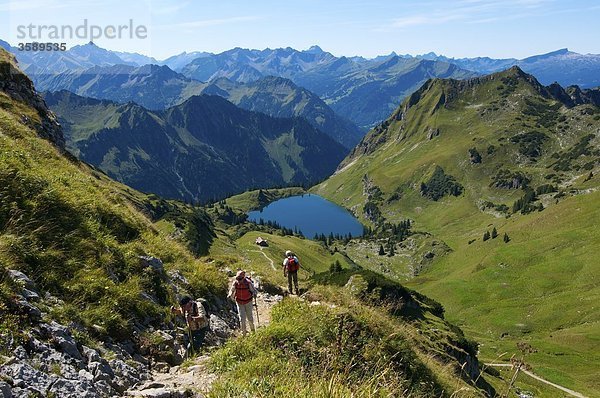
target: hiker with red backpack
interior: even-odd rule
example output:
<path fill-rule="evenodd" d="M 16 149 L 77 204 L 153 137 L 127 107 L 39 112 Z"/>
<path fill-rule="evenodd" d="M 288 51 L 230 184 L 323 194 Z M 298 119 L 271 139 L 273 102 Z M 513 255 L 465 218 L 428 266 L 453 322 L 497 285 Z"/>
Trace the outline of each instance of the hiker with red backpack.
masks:
<path fill-rule="evenodd" d="M 300 267 L 300 263 L 298 257 L 292 252 L 288 250 L 284 253 L 286 257 L 283 262 L 283 267 L 284 277 L 288 276 L 287 277 L 288 281 L 288 290 L 290 294 L 293 294 L 292 289 L 292 281 L 295 288 L 296 295 L 299 295 L 298 280 L 298 271 Z"/>
<path fill-rule="evenodd" d="M 257 295 L 257 291 L 251 279 L 246 276 L 244 270 L 239 270 L 236 275 L 236 278 L 232 284 L 229 291 L 228 297 L 235 300 L 237 306 L 239 319 L 243 336 L 247 334 L 246 321 L 249 322 L 250 329 L 253 333 L 255 329 L 252 311 L 253 311 L 253 300 Z"/>

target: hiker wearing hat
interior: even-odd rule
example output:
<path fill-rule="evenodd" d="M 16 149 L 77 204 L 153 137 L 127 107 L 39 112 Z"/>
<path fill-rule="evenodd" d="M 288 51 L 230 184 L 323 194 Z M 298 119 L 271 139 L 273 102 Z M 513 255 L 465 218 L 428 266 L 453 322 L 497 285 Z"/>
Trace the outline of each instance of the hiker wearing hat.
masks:
<path fill-rule="evenodd" d="M 174 314 L 183 316 L 186 322 L 187 328 L 186 344 L 187 348 L 187 354 L 198 352 L 204 341 L 206 334 L 209 329 L 209 320 L 203 304 L 193 300 L 188 296 L 183 296 L 179 302 L 179 308 L 172 306 L 170 311 Z"/>
<path fill-rule="evenodd" d="M 248 321 L 252 332 L 255 331 L 253 316 L 252 312 L 253 308 L 253 298 L 257 296 L 257 291 L 252 281 L 246 277 L 244 270 L 239 270 L 236 275 L 236 278 L 232 284 L 229 291 L 228 297 L 235 300 L 237 306 L 239 318 L 241 326 L 242 334 L 246 336 L 247 330 L 246 325 L 246 321 Z"/>
<path fill-rule="evenodd" d="M 292 281 L 295 288 L 296 295 L 299 295 L 298 280 L 298 271 L 300 267 L 300 263 L 298 257 L 292 252 L 288 250 L 285 253 L 286 258 L 284 259 L 283 264 L 284 277 L 287 276 L 288 280 L 288 290 L 290 294 L 293 294 L 292 289 Z"/>

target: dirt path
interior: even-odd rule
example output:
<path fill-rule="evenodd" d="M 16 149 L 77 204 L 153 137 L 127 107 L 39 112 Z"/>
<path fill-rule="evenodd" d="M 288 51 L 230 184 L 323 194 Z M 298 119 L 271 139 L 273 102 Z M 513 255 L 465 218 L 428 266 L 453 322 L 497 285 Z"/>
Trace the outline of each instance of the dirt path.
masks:
<path fill-rule="evenodd" d="M 267 255 L 263 250 L 265 248 L 261 247 L 260 246 L 260 250 L 254 250 L 255 252 L 259 252 L 269 261 L 270 265 L 273 270 L 277 271 L 277 268 L 275 267 L 274 260 L 273 260 L 269 257 Z"/>
<path fill-rule="evenodd" d="M 569 389 L 563 386 L 553 383 L 538 376 L 531 372 L 521 368 L 520 372 L 524 373 L 533 378 L 541 382 L 556 388 L 571 395 L 575 397 L 582 398 L 587 398 L 587 397 L 575 391 Z M 487 364 L 487 366 L 498 367 L 513 367 L 513 364 L 495 363 Z"/>
<path fill-rule="evenodd" d="M 203 398 L 210 390 L 213 384 L 219 376 L 209 370 L 208 364 L 210 360 L 210 355 L 204 355 L 197 358 L 192 362 L 186 362 L 184 366 L 177 366 L 166 369 L 161 372 L 157 370 L 153 370 L 151 380 L 136 388 L 127 392 L 127 396 L 150 398 L 192 397 Z M 259 328 L 264 327 L 270 323 L 271 319 L 271 310 L 273 306 L 283 299 L 281 296 L 274 296 L 264 292 L 259 292 L 256 301 L 254 316 L 255 325 Z M 236 333 L 234 338 L 243 338 Z M 255 315 L 258 310 L 258 317 Z M 191 396 L 189 392 L 193 393 Z"/>
<path fill-rule="evenodd" d="M 209 392 L 213 382 L 219 377 L 210 371 L 208 367 L 209 356 L 202 356 L 197 358 L 191 364 L 186 362 L 186 366 L 176 366 L 171 368 L 165 373 L 153 371 L 151 380 L 136 388 L 127 392 L 128 396 L 149 398 L 178 397 L 195 397 L 202 398 Z"/>

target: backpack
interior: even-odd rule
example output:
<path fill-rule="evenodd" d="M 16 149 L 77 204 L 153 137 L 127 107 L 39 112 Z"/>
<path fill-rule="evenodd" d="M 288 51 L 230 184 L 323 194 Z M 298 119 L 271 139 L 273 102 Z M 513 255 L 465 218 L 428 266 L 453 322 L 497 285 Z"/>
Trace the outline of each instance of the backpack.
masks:
<path fill-rule="evenodd" d="M 246 304 L 252 301 L 253 297 L 249 284 L 253 283 L 247 279 L 249 278 L 245 278 L 241 281 L 237 280 L 235 282 L 235 297 L 237 302 L 241 304 Z"/>
<path fill-rule="evenodd" d="M 193 316 L 198 316 L 200 315 L 199 306 L 203 306 L 202 307 L 205 317 L 206 321 L 198 321 L 196 326 L 199 329 L 210 327 L 210 315 L 208 311 L 204 305 L 201 300 L 194 300 L 193 303 L 191 314 Z"/>
<path fill-rule="evenodd" d="M 295 257 L 288 257 L 287 259 L 288 261 L 286 267 L 288 272 L 294 272 L 299 270 L 300 266 L 299 262 L 296 259 Z"/>

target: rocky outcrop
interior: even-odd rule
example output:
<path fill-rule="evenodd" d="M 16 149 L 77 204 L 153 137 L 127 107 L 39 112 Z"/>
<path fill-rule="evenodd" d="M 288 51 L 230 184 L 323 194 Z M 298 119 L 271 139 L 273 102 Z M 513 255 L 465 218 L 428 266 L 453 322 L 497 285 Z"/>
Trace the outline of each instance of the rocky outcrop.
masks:
<path fill-rule="evenodd" d="M 428 140 L 432 140 L 434 138 L 439 136 L 440 135 L 440 131 L 439 128 L 430 128 L 427 133 L 427 138 Z"/>
<path fill-rule="evenodd" d="M 82 330 L 82 326 L 75 324 L 65 326 L 51 319 L 41 310 L 53 305 L 61 305 L 63 301 L 39 290 L 31 278 L 18 270 L 7 270 L 6 275 L 21 292 L 14 297 L 11 312 L 27 317 L 31 327 L 24 342 L 16 345 L 9 358 L 0 356 L 0 398 L 10 397 L 23 398 L 32 396 L 79 397 L 89 398 L 121 396 L 136 386 L 144 385 L 150 377 L 152 369 L 157 369 L 164 364 L 168 372 L 170 366 L 181 364 L 185 351 L 181 344 L 176 325 L 164 325 L 167 330 L 155 330 L 147 326 L 131 338 L 136 341 L 123 341 L 118 343 L 107 340 L 94 347 L 84 345 L 74 337 L 75 331 Z M 231 312 L 225 302 L 216 304 L 205 303 L 210 314 L 210 330 L 205 341 L 207 345 L 220 345 L 232 335 L 236 319 L 235 313 Z M 158 272 L 164 272 L 164 265 L 159 258 L 142 256 L 139 261 L 143 267 Z M 161 389 L 148 388 L 141 396 L 191 396 L 187 391 L 165 390 L 169 395 L 162 395 Z M 146 336 L 151 343 L 145 346 L 140 336 Z M 182 275 L 177 284 L 188 283 Z"/>
<path fill-rule="evenodd" d="M 61 127 L 56 116 L 47 107 L 45 102 L 35 90 L 32 82 L 17 66 L 16 61 L 11 54 L 0 48 L 0 90 L 14 100 L 21 102 L 35 109 L 39 117 L 39 121 L 35 120 L 25 114 L 21 115 L 21 122 L 34 129 L 41 137 L 49 140 L 62 150 L 65 148 L 65 141 Z"/>
<path fill-rule="evenodd" d="M 144 364 L 136 362 L 133 357 L 117 353 L 117 358 L 108 361 L 102 357 L 99 351 L 79 344 L 74 339 L 69 329 L 55 322 L 41 324 L 33 328 L 31 338 L 22 346 L 17 347 L 13 354 L 0 368 L 0 376 L 6 383 L 1 387 L 5 396 L 23 397 L 52 395 L 58 397 L 111 397 L 121 394 L 134 385 L 148 378 L 149 372 Z"/>
<path fill-rule="evenodd" d="M 109 347 L 90 348 L 79 343 L 73 336 L 73 329 L 52 321 L 45 321 L 46 317 L 37 305 L 43 295 L 47 303 L 60 301 L 46 294 L 42 295 L 37 289 L 36 285 L 28 276 L 17 270 L 8 270 L 7 275 L 15 285 L 21 286 L 21 295 L 17 295 L 14 300 L 14 312 L 27 317 L 32 327 L 25 342 L 14 349 L 11 357 L 3 359 L 0 368 L 0 378 L 5 381 L 0 385 L 3 397 L 28 397 L 32 396 L 81 397 L 88 398 L 117 396 L 134 385 L 148 378 L 148 369 L 142 357 L 133 356 L 117 345 L 111 345 L 110 350 L 116 358 L 107 361 L 102 355 L 101 350 L 108 353 Z"/>

